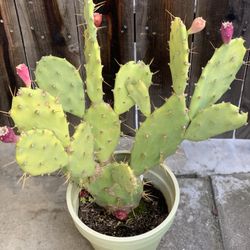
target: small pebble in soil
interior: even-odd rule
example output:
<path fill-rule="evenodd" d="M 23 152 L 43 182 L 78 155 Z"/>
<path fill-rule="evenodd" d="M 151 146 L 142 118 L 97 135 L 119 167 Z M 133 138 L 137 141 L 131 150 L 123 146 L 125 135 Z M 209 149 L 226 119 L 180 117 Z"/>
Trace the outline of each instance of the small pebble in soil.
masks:
<path fill-rule="evenodd" d="M 138 207 L 134 211 L 130 213 L 126 221 L 120 221 L 113 216 L 113 215 L 109 213 L 103 208 L 94 203 L 91 196 L 86 190 L 82 190 L 79 195 L 80 204 L 78 213 L 79 217 L 87 226 L 100 233 L 112 236 L 119 237 L 126 237 L 138 235 L 150 231 L 156 227 L 167 217 L 168 213 L 168 209 L 163 196 L 161 192 L 153 187 L 151 184 L 146 184 L 144 190 L 145 192 L 150 193 L 150 199 L 142 198 L 140 203 Z"/>

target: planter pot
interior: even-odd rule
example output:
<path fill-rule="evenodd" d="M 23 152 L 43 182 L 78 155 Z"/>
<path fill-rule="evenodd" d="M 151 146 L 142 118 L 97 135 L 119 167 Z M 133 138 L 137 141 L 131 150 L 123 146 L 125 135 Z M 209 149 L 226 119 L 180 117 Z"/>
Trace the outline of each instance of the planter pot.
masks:
<path fill-rule="evenodd" d="M 87 226 L 80 220 L 78 216 L 79 202 L 79 196 L 80 188 L 73 184 L 69 183 L 67 190 L 67 204 L 69 212 L 76 226 L 79 231 L 85 238 L 89 240 L 93 247 L 97 250 L 155 250 L 159 244 L 161 239 L 170 227 L 174 219 L 177 209 L 179 203 L 180 193 L 178 184 L 176 179 L 174 175 L 171 171 L 167 166 L 159 166 L 149 171 L 144 175 L 146 179 L 151 181 L 154 186 L 161 191 L 165 198 L 170 212 L 168 216 L 162 223 L 152 230 L 145 233 L 137 236 L 127 237 L 118 237 L 108 236 L 97 232 L 93 230 Z"/>

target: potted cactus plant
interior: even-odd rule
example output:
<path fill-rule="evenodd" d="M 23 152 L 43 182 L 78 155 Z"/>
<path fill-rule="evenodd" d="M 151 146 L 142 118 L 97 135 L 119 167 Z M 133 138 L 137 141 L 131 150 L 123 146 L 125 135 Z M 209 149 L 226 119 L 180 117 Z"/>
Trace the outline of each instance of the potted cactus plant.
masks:
<path fill-rule="evenodd" d="M 204 19 L 196 19 L 189 31 L 178 16 L 172 21 L 170 39 L 170 66 L 173 83 L 173 94 L 161 107 L 151 112 L 149 89 L 153 75 L 149 66 L 141 62 L 129 62 L 122 66 L 116 76 L 114 92 L 114 109 L 103 101 L 102 82 L 102 69 L 99 46 L 96 38 L 97 30 L 94 20 L 95 7 L 92 0 L 85 0 L 84 5 L 84 17 L 86 24 L 84 36 L 85 40 L 84 50 L 86 77 L 86 91 L 92 105 L 86 110 L 83 82 L 77 69 L 64 59 L 46 55 L 37 64 L 35 72 L 36 77 L 35 86 L 31 87 L 28 70 L 23 64 L 17 67 L 18 73 L 27 87 L 20 88 L 12 103 L 10 113 L 21 135 L 16 137 L 11 129 L 5 128 L 0 129 L 0 140 L 8 142 L 16 142 L 16 161 L 25 174 L 34 176 L 50 174 L 60 169 L 70 181 L 67 192 L 67 202 L 70 213 L 78 230 L 87 238 L 96 249 L 156 249 L 161 238 L 171 225 L 177 209 L 179 200 L 179 191 L 178 184 L 173 174 L 163 163 L 164 159 L 174 153 L 181 142 L 185 139 L 195 141 L 204 140 L 223 132 L 238 128 L 247 123 L 247 113 L 240 113 L 238 108 L 229 103 L 215 104 L 229 87 L 241 65 L 246 51 L 244 40 L 240 38 L 232 39 L 232 27 L 228 23 L 222 26 L 222 34 L 224 43 L 215 53 L 204 69 L 197 84 L 189 107 L 187 107 L 185 93 L 190 65 L 189 58 L 188 36 L 203 29 L 205 25 Z M 89 228 L 78 218 L 79 194 L 83 187 L 90 194 L 94 202 L 108 211 L 119 219 L 126 220 L 130 212 L 138 206 L 143 194 L 144 177 L 163 193 L 169 210 L 169 215 L 159 226 L 143 234 L 131 237 L 116 237 L 104 235 Z M 131 152 L 115 152 L 121 134 L 119 115 L 127 111 L 134 105 L 138 105 L 146 120 L 137 131 Z M 81 122 L 75 129 L 73 136 L 69 136 L 69 125 L 64 112 L 69 112 L 81 118 Z"/>

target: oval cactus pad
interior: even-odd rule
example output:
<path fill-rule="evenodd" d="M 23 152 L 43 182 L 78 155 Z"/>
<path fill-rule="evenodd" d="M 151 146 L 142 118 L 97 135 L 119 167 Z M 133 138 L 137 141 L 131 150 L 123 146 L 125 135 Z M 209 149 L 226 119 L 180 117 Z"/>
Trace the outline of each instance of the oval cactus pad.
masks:
<path fill-rule="evenodd" d="M 20 167 L 24 172 L 33 176 L 48 174 L 52 173 L 62 168 L 68 164 L 68 157 L 61 142 L 56 138 L 53 132 L 46 129 L 42 130 L 36 129 L 38 130 L 31 130 L 26 132 L 21 135 L 19 140 L 16 146 L 16 160 Z"/>
<path fill-rule="evenodd" d="M 80 117 L 83 117 L 85 110 L 85 102 L 83 86 L 83 82 L 77 69 L 65 59 L 52 56 L 44 56 L 38 63 L 35 71 L 36 81 L 40 88 L 44 89 L 48 92 L 53 96 L 59 98 L 64 110 L 73 114 Z"/>

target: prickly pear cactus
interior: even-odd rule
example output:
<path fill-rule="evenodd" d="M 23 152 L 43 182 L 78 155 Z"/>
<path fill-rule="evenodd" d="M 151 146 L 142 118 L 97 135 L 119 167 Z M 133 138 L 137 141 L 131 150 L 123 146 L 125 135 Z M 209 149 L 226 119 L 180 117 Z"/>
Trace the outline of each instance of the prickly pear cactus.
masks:
<path fill-rule="evenodd" d="M 84 9 L 85 29 L 84 33 L 85 43 L 84 55 L 85 55 L 86 82 L 87 93 L 92 103 L 89 108 L 85 110 L 82 82 L 78 71 L 70 63 L 63 59 L 51 56 L 44 57 L 38 62 L 36 70 L 36 82 L 41 89 L 21 88 L 13 101 L 10 113 L 16 124 L 21 134 L 17 144 L 16 156 L 18 164 L 25 173 L 34 176 L 48 174 L 61 169 L 68 179 L 87 189 L 92 195 L 96 203 L 104 207 L 115 215 L 117 211 L 128 213 L 138 205 L 143 194 L 143 183 L 139 176 L 160 163 L 168 156 L 174 153 L 181 142 L 185 139 L 196 141 L 206 139 L 219 133 L 238 128 L 247 122 L 247 114 L 239 112 L 238 108 L 228 103 L 215 104 L 228 88 L 242 64 L 246 50 L 243 39 L 237 38 L 229 41 L 216 50 L 213 56 L 204 69 L 196 86 L 189 110 L 186 104 L 185 89 L 188 81 L 189 63 L 188 31 L 180 18 L 176 18 L 172 21 L 169 45 L 170 49 L 170 66 L 173 82 L 173 95 L 159 108 L 151 112 L 149 92 L 153 74 L 150 70 L 150 66 L 140 62 L 129 62 L 121 66 L 116 76 L 114 92 L 114 111 L 109 104 L 103 102 L 102 81 L 102 69 L 100 51 L 96 36 L 97 32 L 93 19 L 95 7 L 92 0 L 84 0 Z M 133 105 L 138 105 L 146 119 L 137 132 L 130 159 L 120 160 L 114 156 L 114 151 L 118 143 L 120 135 L 120 124 L 119 115 L 129 110 Z M 68 125 L 64 111 L 72 113 L 80 117 L 81 121 L 72 137 L 69 136 Z M 202 29 L 193 27 L 191 32 Z"/>

